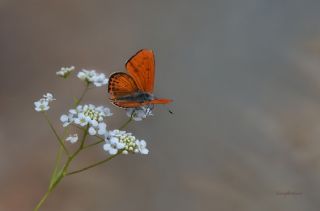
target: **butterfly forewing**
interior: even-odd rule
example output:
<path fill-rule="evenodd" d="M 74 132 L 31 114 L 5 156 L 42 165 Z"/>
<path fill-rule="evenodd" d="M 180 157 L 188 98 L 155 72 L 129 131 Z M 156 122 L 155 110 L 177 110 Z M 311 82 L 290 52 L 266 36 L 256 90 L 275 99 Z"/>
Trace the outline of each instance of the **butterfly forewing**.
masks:
<path fill-rule="evenodd" d="M 116 99 L 122 96 L 131 95 L 139 90 L 134 80 L 129 74 L 121 72 L 117 72 L 117 73 L 112 74 L 109 79 L 108 86 L 108 91 L 111 96 L 111 99 Z"/>
<path fill-rule="evenodd" d="M 140 90 L 145 92 L 152 93 L 154 88 L 155 66 L 154 52 L 151 50 L 142 49 L 129 59 L 126 64 L 126 68 L 129 73 L 133 78 L 137 85 Z"/>

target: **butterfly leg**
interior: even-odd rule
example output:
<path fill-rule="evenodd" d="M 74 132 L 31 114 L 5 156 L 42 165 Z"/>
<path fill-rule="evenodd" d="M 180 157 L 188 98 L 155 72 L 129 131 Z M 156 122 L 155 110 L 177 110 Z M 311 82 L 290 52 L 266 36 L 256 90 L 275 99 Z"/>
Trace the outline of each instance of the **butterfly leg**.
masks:
<path fill-rule="evenodd" d="M 146 115 L 152 114 L 151 113 L 154 108 L 154 105 L 152 104 L 148 104 L 147 107 L 146 111 Z"/>
<path fill-rule="evenodd" d="M 136 108 L 132 108 L 132 111 L 130 116 L 131 120 L 135 115 L 135 113 L 137 109 Z"/>

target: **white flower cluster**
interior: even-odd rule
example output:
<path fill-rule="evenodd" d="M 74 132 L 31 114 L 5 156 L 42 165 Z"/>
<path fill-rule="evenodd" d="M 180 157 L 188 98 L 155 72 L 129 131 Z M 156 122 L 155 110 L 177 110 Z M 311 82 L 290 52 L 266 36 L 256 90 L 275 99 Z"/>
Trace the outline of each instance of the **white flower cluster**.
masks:
<path fill-rule="evenodd" d="M 146 142 L 143 140 L 139 140 L 134 136 L 130 133 L 126 133 L 126 131 L 114 130 L 113 131 L 109 131 L 109 132 L 105 139 L 106 142 L 103 147 L 105 151 L 107 151 L 110 155 L 114 155 L 118 153 L 120 149 L 123 155 L 124 154 L 133 153 L 138 154 L 147 154 L 150 152 L 149 151 L 146 147 Z"/>
<path fill-rule="evenodd" d="M 50 106 L 49 108 L 49 103 L 57 99 L 54 99 L 53 95 L 50 93 L 48 93 L 42 96 L 44 97 L 39 100 L 35 102 L 34 101 L 35 109 L 38 112 L 42 112 L 48 110 L 49 110 Z"/>
<path fill-rule="evenodd" d="M 88 131 L 90 135 L 94 135 L 98 134 L 101 135 L 105 135 L 106 131 L 106 123 L 103 122 L 105 117 L 107 116 L 111 116 L 112 114 L 109 108 L 101 106 L 97 107 L 91 104 L 87 105 L 80 105 L 75 109 L 70 109 L 68 115 L 64 114 L 60 117 L 61 122 L 63 123 L 63 127 L 65 127 L 72 123 L 76 124 L 80 126 L 87 126 L 89 127 Z"/>
<path fill-rule="evenodd" d="M 69 75 L 75 68 L 74 66 L 69 66 L 71 67 L 63 67 L 58 71 L 56 72 L 56 76 L 57 75 L 63 78 L 67 78 Z"/>
<path fill-rule="evenodd" d="M 126 113 L 128 117 L 131 117 L 132 115 L 133 120 L 137 121 L 141 121 L 143 119 L 148 117 L 146 116 L 151 116 L 153 115 L 152 110 L 150 107 L 146 106 L 141 106 L 143 107 L 135 108 L 130 108 L 126 109 Z"/>
<path fill-rule="evenodd" d="M 80 71 L 79 72 L 77 75 L 78 78 L 82 80 L 87 82 L 88 83 L 93 83 L 96 87 L 100 87 L 107 84 L 108 82 L 108 78 L 106 78 L 105 74 L 101 73 L 98 73 L 94 70 L 86 70 L 84 69 Z"/>

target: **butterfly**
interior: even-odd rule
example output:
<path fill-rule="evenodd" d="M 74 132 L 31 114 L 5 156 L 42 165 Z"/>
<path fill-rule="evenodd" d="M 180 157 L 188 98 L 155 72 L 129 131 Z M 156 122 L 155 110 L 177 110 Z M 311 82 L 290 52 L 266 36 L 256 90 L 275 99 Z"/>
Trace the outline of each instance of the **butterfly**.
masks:
<path fill-rule="evenodd" d="M 112 103 L 119 107 L 124 108 L 137 108 L 143 106 L 148 106 L 152 107 L 156 104 L 167 104 L 173 101 L 169 99 L 156 98 L 153 93 L 154 89 L 155 71 L 155 63 L 154 54 L 152 50 L 142 49 L 134 55 L 126 62 L 125 66 L 128 73 L 122 72 L 118 72 L 114 73 L 109 77 L 108 88 L 108 92 L 111 96 L 110 99 Z"/>

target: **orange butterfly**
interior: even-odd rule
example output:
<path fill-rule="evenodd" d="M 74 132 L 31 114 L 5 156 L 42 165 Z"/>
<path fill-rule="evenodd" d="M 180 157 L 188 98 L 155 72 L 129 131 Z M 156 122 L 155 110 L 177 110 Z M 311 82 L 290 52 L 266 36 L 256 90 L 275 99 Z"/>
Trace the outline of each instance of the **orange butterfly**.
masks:
<path fill-rule="evenodd" d="M 110 100 L 117 106 L 124 108 L 135 108 L 147 105 L 152 106 L 155 104 L 167 104 L 173 101 L 169 99 L 160 99 L 156 98 L 153 94 L 154 87 L 155 67 L 155 63 L 154 54 L 152 50 L 143 49 L 139 51 L 127 61 L 125 66 L 128 72 L 128 73 L 121 72 L 117 72 L 111 75 L 109 79 L 108 86 L 108 92 L 111 96 Z"/>

